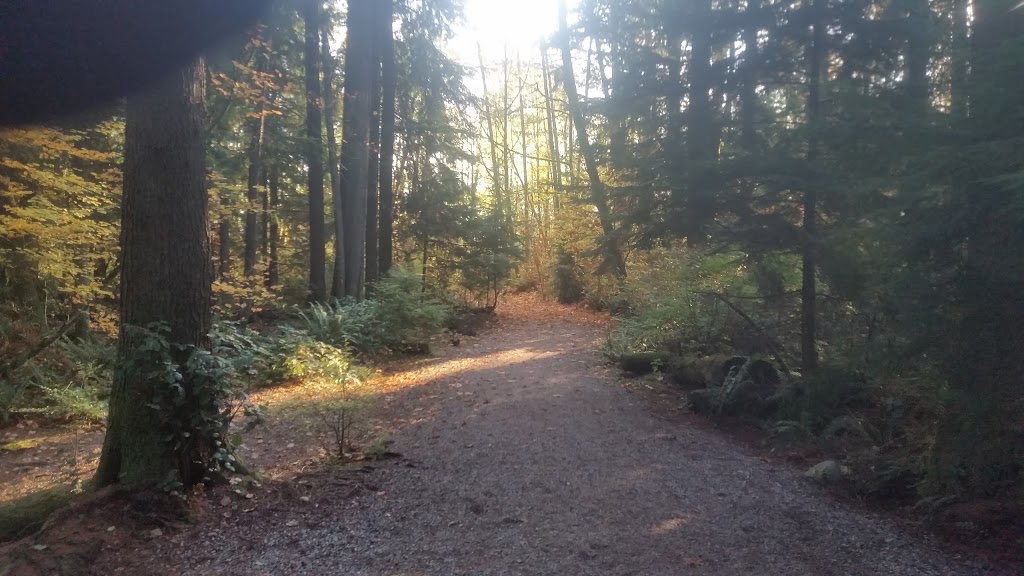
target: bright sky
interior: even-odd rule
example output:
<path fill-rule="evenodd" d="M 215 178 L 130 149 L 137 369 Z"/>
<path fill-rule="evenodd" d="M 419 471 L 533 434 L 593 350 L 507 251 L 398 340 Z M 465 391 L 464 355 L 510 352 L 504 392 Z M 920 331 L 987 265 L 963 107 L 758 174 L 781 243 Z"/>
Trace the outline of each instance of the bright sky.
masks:
<path fill-rule="evenodd" d="M 506 43 L 511 59 L 518 50 L 525 61 L 539 58 L 539 47 L 540 39 L 553 33 L 558 27 L 557 12 L 558 0 L 464 0 L 465 12 L 464 22 L 449 46 L 452 53 L 465 65 L 478 66 L 477 47 L 478 41 L 483 51 L 485 62 L 492 63 L 501 59 Z M 568 5 L 571 14 L 577 0 L 569 0 Z"/>

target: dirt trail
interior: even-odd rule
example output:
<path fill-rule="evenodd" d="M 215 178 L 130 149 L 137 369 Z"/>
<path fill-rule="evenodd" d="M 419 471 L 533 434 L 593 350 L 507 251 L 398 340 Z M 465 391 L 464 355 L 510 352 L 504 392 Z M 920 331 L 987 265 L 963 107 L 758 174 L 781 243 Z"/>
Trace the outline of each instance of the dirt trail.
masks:
<path fill-rule="evenodd" d="M 949 575 L 1006 574 L 963 563 L 860 512 L 849 510 L 806 483 L 796 472 L 767 464 L 713 433 L 658 419 L 605 368 L 598 351 L 604 333 L 600 325 L 535 309 L 530 316 L 504 316 L 499 326 L 459 347 L 444 350 L 445 357 L 420 371 L 418 385 L 387 396 L 386 407 L 396 417 L 393 449 L 404 456 L 367 474 L 373 489 L 344 502 L 325 502 L 286 529 L 287 509 L 268 526 L 254 520 L 248 537 L 216 531 L 178 541 L 180 569 L 190 574 L 511 575 Z"/>

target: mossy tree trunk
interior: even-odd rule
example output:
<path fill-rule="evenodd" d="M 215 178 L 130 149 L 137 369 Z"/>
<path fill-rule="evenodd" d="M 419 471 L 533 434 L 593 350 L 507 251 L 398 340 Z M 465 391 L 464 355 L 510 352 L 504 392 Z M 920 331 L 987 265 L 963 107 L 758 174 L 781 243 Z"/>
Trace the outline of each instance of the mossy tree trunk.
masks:
<path fill-rule="evenodd" d="M 209 329 L 212 278 L 204 140 L 205 63 L 200 58 L 185 68 L 169 75 L 128 100 L 126 113 L 121 245 L 122 254 L 121 323 L 118 356 L 121 365 L 135 354 L 139 341 L 137 328 L 164 321 L 169 327 L 168 339 L 175 344 L 201 345 Z M 152 383 L 119 369 L 113 383 L 107 432 L 96 477 L 98 485 L 117 483 L 133 487 L 152 486 L 162 481 L 183 462 L 194 466 L 195 455 L 176 456 L 159 426 L 153 409 L 148 406 L 156 391 Z"/>

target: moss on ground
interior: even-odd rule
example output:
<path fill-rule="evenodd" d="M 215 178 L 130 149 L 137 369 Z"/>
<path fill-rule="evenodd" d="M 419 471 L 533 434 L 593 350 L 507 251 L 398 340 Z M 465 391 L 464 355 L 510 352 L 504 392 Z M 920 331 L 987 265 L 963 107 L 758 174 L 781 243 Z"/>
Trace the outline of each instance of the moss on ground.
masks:
<path fill-rule="evenodd" d="M 42 527 L 49 516 L 69 503 L 71 495 L 71 486 L 56 486 L 51 488 L 22 497 L 0 507 L 0 542 L 8 542 L 25 536 Z"/>

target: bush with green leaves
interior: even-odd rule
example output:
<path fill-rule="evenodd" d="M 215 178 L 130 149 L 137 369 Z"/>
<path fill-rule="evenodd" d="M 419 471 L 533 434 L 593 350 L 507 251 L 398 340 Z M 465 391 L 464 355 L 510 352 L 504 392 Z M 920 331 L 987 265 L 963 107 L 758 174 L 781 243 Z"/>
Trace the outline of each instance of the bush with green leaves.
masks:
<path fill-rule="evenodd" d="M 373 300 L 358 301 L 346 298 L 331 305 L 314 304 L 300 314 L 303 331 L 313 339 L 338 347 L 346 347 L 358 352 L 373 353 L 388 351 L 422 351 L 427 347 L 432 336 L 443 331 L 452 312 L 451 308 L 424 288 L 420 277 L 397 267 L 373 286 Z"/>
<path fill-rule="evenodd" d="M 230 434 L 231 423 L 240 416 L 246 419 L 245 429 L 248 430 L 262 422 L 261 408 L 250 401 L 246 389 L 231 360 L 199 347 L 172 343 L 167 339 L 168 329 L 164 324 L 147 327 L 125 327 L 128 337 L 137 341 L 132 354 L 121 362 L 117 369 L 123 371 L 122 378 L 147 380 L 154 393 L 147 405 L 153 412 L 155 423 L 161 428 L 174 453 L 185 459 L 198 452 L 205 453 L 207 468 L 200 472 L 206 477 L 223 477 L 239 469 L 234 450 L 241 442 L 241 436 Z M 171 483 L 182 481 L 172 475 Z"/>
<path fill-rule="evenodd" d="M 53 419 L 86 423 L 100 423 L 105 418 L 117 348 L 110 339 L 90 336 L 80 339 L 63 338 L 9 374 L 7 380 L 0 380 L 0 421 L 7 421 L 15 413 L 40 415 Z"/>
<path fill-rule="evenodd" d="M 399 267 L 391 271 L 387 277 L 376 284 L 374 288 L 374 298 L 377 304 L 377 316 L 382 332 L 382 339 L 385 346 L 393 350 L 407 350 L 420 351 L 428 345 L 431 337 L 442 332 L 453 310 L 428 291 L 424 291 L 419 277 Z"/>
<path fill-rule="evenodd" d="M 574 255 L 564 250 L 560 250 L 552 270 L 552 287 L 559 304 L 575 304 L 583 301 L 586 292 L 582 277 L 582 271 L 577 264 Z"/>
<path fill-rule="evenodd" d="M 350 353 L 345 348 L 338 348 L 319 341 L 310 340 L 301 344 L 287 363 L 288 372 L 293 376 L 324 390 L 324 397 L 302 408 L 313 432 L 326 452 L 337 458 L 346 458 L 351 446 L 354 431 L 365 419 L 369 390 L 366 384 L 370 376 L 369 370 L 356 365 Z"/>

